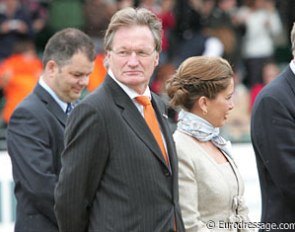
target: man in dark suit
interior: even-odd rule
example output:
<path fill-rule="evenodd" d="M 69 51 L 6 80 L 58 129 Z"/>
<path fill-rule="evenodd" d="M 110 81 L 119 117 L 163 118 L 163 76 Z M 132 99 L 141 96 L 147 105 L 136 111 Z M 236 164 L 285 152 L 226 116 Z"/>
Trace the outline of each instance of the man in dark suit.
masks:
<path fill-rule="evenodd" d="M 262 213 L 261 222 L 271 222 L 276 223 L 277 231 L 280 227 L 280 222 L 294 222 L 295 216 L 295 57 L 285 69 L 278 77 L 262 89 L 255 102 L 252 113 L 251 130 L 251 136 L 255 152 L 261 188 L 262 200 Z M 292 50 L 294 58 L 295 56 L 295 26 L 294 24 L 291 34 Z M 295 227 L 293 229 L 287 231 L 295 231 Z M 287 228 L 280 228 L 284 231 Z"/>
<path fill-rule="evenodd" d="M 43 59 L 44 70 L 42 75 L 33 92 L 25 99 L 21 102 L 15 110 L 8 124 L 7 139 L 8 152 L 11 158 L 15 185 L 15 194 L 17 201 L 15 231 L 18 232 L 57 232 L 58 228 L 56 218 L 54 212 L 54 190 L 60 169 L 60 155 L 64 147 L 64 129 L 67 116 L 66 111 L 76 100 L 80 98 L 82 91 L 88 83 L 88 76 L 91 72 L 94 65 L 95 53 L 94 45 L 90 38 L 80 30 L 69 28 L 57 33 L 50 38 L 45 48 Z"/>
<path fill-rule="evenodd" d="M 58 183 L 55 192 L 55 210 L 59 226 L 61 232 L 109 231 L 124 232 L 161 232 L 184 231 L 178 200 L 177 163 L 174 144 L 168 122 L 166 106 L 158 96 L 150 92 L 148 84 L 155 68 L 158 64 L 161 47 L 161 23 L 155 15 L 146 9 L 125 8 L 115 13 L 106 32 L 104 43 L 108 73 L 102 85 L 75 108 L 69 118 L 65 132 L 65 149 L 62 155 L 62 167 Z M 165 144 L 163 153 L 158 144 L 143 115 L 143 106 L 134 99 L 140 96 L 150 97 L 161 130 L 162 140 Z M 165 152 L 168 156 L 168 161 L 163 157 Z"/>

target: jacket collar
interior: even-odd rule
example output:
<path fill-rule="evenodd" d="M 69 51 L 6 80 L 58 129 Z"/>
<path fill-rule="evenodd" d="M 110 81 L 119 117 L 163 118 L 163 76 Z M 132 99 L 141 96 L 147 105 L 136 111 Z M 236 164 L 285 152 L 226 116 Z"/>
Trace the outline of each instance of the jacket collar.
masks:
<path fill-rule="evenodd" d="M 35 87 L 34 90 L 34 92 L 43 103 L 49 112 L 51 112 L 58 120 L 64 127 L 66 122 L 67 116 L 60 106 L 58 104 L 46 90 L 38 83 Z"/>

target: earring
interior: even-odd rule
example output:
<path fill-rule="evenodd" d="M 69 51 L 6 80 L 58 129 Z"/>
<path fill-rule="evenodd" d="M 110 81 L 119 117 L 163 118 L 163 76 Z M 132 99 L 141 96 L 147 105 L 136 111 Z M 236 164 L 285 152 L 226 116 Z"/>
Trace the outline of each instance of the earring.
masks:
<path fill-rule="evenodd" d="M 207 110 L 203 110 L 202 112 L 204 116 L 205 115 L 207 114 Z"/>

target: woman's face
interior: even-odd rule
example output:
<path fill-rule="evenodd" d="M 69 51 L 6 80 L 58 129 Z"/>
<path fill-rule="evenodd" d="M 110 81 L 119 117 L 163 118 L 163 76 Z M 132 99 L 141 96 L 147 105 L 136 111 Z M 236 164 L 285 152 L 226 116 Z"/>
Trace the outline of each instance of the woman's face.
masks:
<path fill-rule="evenodd" d="M 227 119 L 228 119 L 229 111 L 233 109 L 234 105 L 232 97 L 234 92 L 234 82 L 233 77 L 230 81 L 230 83 L 226 89 L 222 91 L 217 95 L 215 99 L 207 99 L 207 105 L 206 103 L 207 109 L 207 114 L 201 116 L 209 122 L 215 127 L 222 127 Z"/>

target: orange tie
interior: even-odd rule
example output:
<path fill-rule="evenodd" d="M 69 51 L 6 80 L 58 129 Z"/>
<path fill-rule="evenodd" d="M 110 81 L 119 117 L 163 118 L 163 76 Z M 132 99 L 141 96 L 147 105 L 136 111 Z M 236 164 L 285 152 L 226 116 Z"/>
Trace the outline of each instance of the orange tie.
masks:
<path fill-rule="evenodd" d="M 168 157 L 166 151 L 161 134 L 160 128 L 152 105 L 151 102 L 148 97 L 144 96 L 139 96 L 135 98 L 137 102 L 144 106 L 144 116 L 145 120 L 153 134 L 161 150 L 165 160 L 167 164 L 169 164 Z"/>

